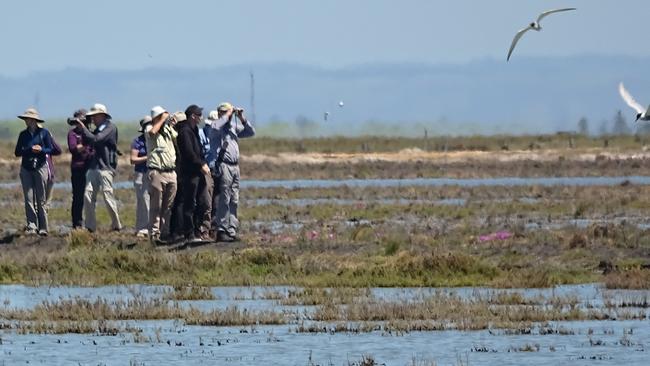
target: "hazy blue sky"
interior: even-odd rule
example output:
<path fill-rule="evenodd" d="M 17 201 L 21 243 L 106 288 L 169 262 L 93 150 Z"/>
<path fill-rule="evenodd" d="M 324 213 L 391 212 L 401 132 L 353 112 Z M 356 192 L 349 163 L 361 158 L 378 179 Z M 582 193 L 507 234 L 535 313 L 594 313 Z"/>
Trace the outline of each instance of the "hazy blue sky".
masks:
<path fill-rule="evenodd" d="M 0 59 L 0 75 L 17 76 L 36 71 L 78 67 L 97 69 L 139 69 L 153 66 L 210 67 L 253 62 L 291 62 L 332 67 L 371 62 L 417 62 L 438 63 L 461 62 L 489 58 L 504 59 L 513 35 L 543 10 L 555 7 L 576 6 L 579 11 L 546 18 L 543 34 L 528 34 L 512 58 L 517 63 L 517 56 L 559 56 L 583 54 L 650 55 L 647 41 L 650 1 L 644 0 L 402 0 L 398 1 L 382 0 L 254 0 L 209 1 L 135 0 L 88 1 L 80 0 L 16 0 L 1 2 L 0 9 L 4 19 L 0 23 L 0 39 L 4 55 Z"/>

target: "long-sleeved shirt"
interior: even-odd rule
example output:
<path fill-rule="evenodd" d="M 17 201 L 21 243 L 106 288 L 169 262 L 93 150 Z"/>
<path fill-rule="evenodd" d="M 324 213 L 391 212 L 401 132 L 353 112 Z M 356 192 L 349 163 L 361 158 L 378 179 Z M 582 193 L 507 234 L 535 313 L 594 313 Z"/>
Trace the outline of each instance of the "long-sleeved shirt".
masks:
<path fill-rule="evenodd" d="M 88 168 L 90 169 L 109 170 L 114 171 L 117 166 L 117 150 L 118 134 L 117 127 L 108 120 L 106 120 L 91 133 L 87 128 L 83 128 L 84 138 L 93 145 L 95 153 L 89 163 Z"/>
<path fill-rule="evenodd" d="M 182 162 L 179 166 L 179 172 L 183 175 L 197 175 L 201 173 L 201 167 L 206 163 L 204 156 L 201 142 L 199 136 L 199 128 L 191 125 L 189 121 L 184 121 L 177 124 L 178 130 L 177 144 L 179 149 L 180 161 Z"/>
<path fill-rule="evenodd" d="M 240 156 L 239 149 L 239 138 L 247 138 L 255 135 L 255 129 L 249 121 L 246 125 L 233 116 L 230 122 L 224 118 L 220 118 L 212 123 L 209 136 L 210 142 L 210 163 L 216 162 L 224 145 L 227 144 L 223 157 L 222 162 L 233 165 L 238 164 Z"/>
<path fill-rule="evenodd" d="M 26 169 L 31 171 L 40 169 L 46 162 L 46 155 L 51 154 L 52 150 L 52 141 L 51 136 L 48 130 L 43 128 L 37 128 L 32 134 L 27 128 L 19 134 L 15 150 L 15 157 L 22 157 L 21 166 Z M 33 152 L 31 148 L 35 145 L 41 145 L 41 151 L 37 153 Z"/>
<path fill-rule="evenodd" d="M 145 129 L 146 148 L 148 153 L 147 156 L 147 167 L 151 169 L 167 171 L 168 170 L 175 170 L 177 157 L 175 143 L 177 136 L 177 131 L 166 122 L 165 121 L 156 134 L 151 133 L 153 128 L 152 124 L 148 124 Z"/>
<path fill-rule="evenodd" d="M 78 126 L 69 131 L 67 137 L 68 145 L 68 149 L 72 156 L 71 161 L 71 169 L 85 169 L 92 158 L 94 154 L 93 148 L 84 138 L 83 132 Z M 78 144 L 83 146 L 82 150 L 77 150 Z"/>

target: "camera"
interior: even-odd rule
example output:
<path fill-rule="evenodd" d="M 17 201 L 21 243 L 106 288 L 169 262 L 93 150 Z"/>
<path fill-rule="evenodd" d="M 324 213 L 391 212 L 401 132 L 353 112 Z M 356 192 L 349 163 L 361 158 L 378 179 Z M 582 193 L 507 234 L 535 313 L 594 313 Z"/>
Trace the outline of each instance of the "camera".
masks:
<path fill-rule="evenodd" d="M 67 120 L 67 124 L 71 126 L 74 126 L 80 123 L 86 124 L 86 120 L 85 118 L 81 118 L 69 117 Z"/>

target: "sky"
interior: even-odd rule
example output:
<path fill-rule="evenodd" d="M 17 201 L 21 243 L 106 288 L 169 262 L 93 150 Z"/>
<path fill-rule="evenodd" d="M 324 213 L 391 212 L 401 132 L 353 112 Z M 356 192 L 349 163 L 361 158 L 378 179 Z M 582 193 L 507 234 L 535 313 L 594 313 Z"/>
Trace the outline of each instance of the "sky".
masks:
<path fill-rule="evenodd" d="M 644 0 L 399 0 L 329 0 L 325 1 L 291 0 L 234 0 L 230 1 L 166 0 L 59 0 L 14 0 L 1 2 L 0 40 L 4 54 L 0 59 L 0 76 L 18 77 L 37 72 L 75 68 L 110 70 L 135 70 L 153 67 L 206 68 L 240 64 L 287 62 L 335 69 L 348 66 L 370 63 L 467 63 L 477 60 L 504 59 L 514 34 L 547 8 L 577 6 L 578 12 L 561 14 L 545 18 L 543 34 L 528 34 L 519 45 L 511 62 L 517 62 L 517 57 L 532 56 L 560 57 L 590 54 L 650 56 L 647 40 L 647 16 L 650 12 L 650 1 Z"/>

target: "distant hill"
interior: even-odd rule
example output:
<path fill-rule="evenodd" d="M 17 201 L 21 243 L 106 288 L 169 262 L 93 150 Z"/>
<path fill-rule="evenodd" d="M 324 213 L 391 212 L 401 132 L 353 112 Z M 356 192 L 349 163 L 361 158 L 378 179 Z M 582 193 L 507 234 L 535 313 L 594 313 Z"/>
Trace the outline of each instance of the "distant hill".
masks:
<path fill-rule="evenodd" d="M 257 123 L 268 131 L 291 135 L 350 134 L 371 133 L 376 134 L 421 135 L 426 127 L 431 134 L 545 133 L 577 129 L 577 123 L 581 116 L 588 117 L 590 130 L 597 133 L 602 120 L 611 120 L 617 109 L 622 109 L 629 123 L 634 114 L 622 102 L 617 93 L 617 84 L 622 80 L 642 104 L 650 103 L 650 59 L 621 57 L 584 56 L 571 58 L 518 58 L 507 64 L 501 61 L 485 60 L 456 65 L 398 64 L 369 64 L 337 69 L 329 69 L 293 64 L 270 64 L 238 65 L 207 70 L 191 69 L 149 69 L 133 71 L 97 71 L 73 69 L 38 73 L 19 78 L 0 78 L 0 119 L 10 119 L 35 102 L 46 118 L 63 118 L 79 107 L 87 107 L 96 102 L 106 103 L 116 120 L 134 120 L 147 113 L 152 106 L 160 104 L 170 109 L 182 109 L 194 102 L 212 109 L 221 101 L 228 100 L 244 107 L 249 108 L 250 70 L 255 73 Z M 325 111 L 330 112 L 328 122 L 323 121 Z M 338 101 L 344 101 L 344 107 L 338 107 Z"/>

